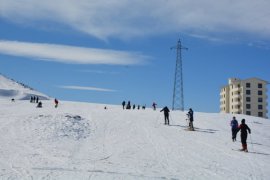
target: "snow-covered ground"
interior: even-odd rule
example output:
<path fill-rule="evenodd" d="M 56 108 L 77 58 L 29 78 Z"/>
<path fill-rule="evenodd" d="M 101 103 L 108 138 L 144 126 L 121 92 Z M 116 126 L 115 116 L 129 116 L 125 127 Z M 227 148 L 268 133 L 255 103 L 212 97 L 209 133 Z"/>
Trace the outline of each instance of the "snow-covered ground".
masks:
<path fill-rule="evenodd" d="M 239 121 L 244 117 L 252 132 L 248 139 L 248 153 L 237 151 L 241 146 L 239 135 L 236 142 L 232 142 L 231 138 L 230 121 L 233 115 L 223 114 L 212 114 L 195 112 L 195 120 L 194 124 L 196 131 L 187 131 L 186 112 L 175 111 L 170 114 L 170 126 L 164 126 L 163 113 L 148 108 L 144 110 L 123 110 L 121 106 L 61 101 L 58 108 L 54 108 L 54 102 L 49 97 L 13 80 L 6 78 L 0 74 L 0 180 L 75 180 L 104 179 L 121 179 L 125 180 L 132 179 L 188 179 L 231 179 L 270 179 L 270 120 L 242 115 L 236 116 Z M 43 108 L 36 108 L 36 103 L 29 103 L 30 96 L 39 96 L 43 103 Z"/>
<path fill-rule="evenodd" d="M 195 119 L 194 124 L 196 131 L 186 131 L 186 112 L 175 111 L 170 114 L 171 126 L 164 126 L 163 113 L 151 109 L 141 110 L 123 110 L 121 106 L 106 105 L 108 109 L 104 109 L 105 105 L 85 103 L 60 101 L 59 107 L 55 108 L 52 100 L 42 101 L 44 108 L 36 108 L 36 104 L 21 100 L 11 101 L 7 99 L 0 99 L 0 179 L 31 180 L 45 180 L 58 179 L 64 180 L 113 179 L 212 179 L 218 180 L 222 179 L 226 180 L 230 179 L 270 179 L 270 120 L 242 115 L 236 116 L 239 121 L 244 117 L 253 134 L 248 137 L 248 153 L 237 151 L 241 146 L 239 134 L 236 142 L 232 142 L 229 122 L 233 115 L 203 113 L 195 112 Z"/>

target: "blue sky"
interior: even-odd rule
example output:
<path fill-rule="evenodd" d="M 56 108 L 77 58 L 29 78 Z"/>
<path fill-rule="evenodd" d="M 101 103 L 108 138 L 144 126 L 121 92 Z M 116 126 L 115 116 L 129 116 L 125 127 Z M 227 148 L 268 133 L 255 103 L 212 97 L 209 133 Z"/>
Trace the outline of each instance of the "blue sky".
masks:
<path fill-rule="evenodd" d="M 24 83 L 44 93 L 62 100 L 83 101 L 100 103 L 119 104 L 124 100 L 129 100 L 133 103 L 150 106 L 154 100 L 160 108 L 165 105 L 172 106 L 173 86 L 176 52 L 169 47 L 175 46 L 180 37 L 183 45 L 190 48 L 182 53 L 184 80 L 185 109 L 192 107 L 195 111 L 210 112 L 219 112 L 219 95 L 220 87 L 228 83 L 228 78 L 235 77 L 243 79 L 253 77 L 257 77 L 270 82 L 270 25 L 269 12 L 270 2 L 262 0 L 240 0 L 236 2 L 221 0 L 222 1 L 204 0 L 199 2 L 182 0 L 139 0 L 135 1 L 125 0 L 95 1 L 87 0 L 48 0 L 43 2 L 32 0 L 0 0 L 0 73 Z"/>

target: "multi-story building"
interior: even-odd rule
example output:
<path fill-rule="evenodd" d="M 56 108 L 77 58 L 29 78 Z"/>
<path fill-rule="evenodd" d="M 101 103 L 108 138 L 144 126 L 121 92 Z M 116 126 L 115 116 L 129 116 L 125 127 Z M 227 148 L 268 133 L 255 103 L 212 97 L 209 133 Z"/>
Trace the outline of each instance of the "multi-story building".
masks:
<path fill-rule="evenodd" d="M 268 118 L 267 115 L 268 111 L 267 108 L 268 104 L 267 99 L 267 86 L 268 82 L 257 78 L 251 78 L 243 80 L 235 78 L 229 78 L 229 85 L 223 86 L 220 92 L 220 112 L 226 113 L 239 114 L 243 114 L 255 116 L 259 117 Z"/>

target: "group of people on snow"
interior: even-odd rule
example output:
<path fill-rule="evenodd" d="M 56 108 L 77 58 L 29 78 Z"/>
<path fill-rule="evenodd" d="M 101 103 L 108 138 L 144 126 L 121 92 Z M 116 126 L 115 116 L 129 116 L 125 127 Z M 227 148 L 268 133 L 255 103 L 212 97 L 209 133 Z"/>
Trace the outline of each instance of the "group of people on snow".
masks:
<path fill-rule="evenodd" d="M 38 103 L 39 101 L 39 97 L 37 96 L 31 96 L 30 99 L 30 103 Z"/>
<path fill-rule="evenodd" d="M 251 130 L 245 122 L 245 118 L 241 120 L 241 124 L 239 126 L 238 122 L 234 116 L 230 123 L 232 134 L 232 141 L 235 142 L 236 140 L 237 134 L 239 131 L 241 132 L 240 137 L 241 137 L 242 149 L 239 150 L 243 151 L 248 152 L 247 145 L 247 141 L 248 133 L 251 134 Z M 187 114 L 188 119 L 186 120 L 189 120 L 189 130 L 190 130 L 194 131 L 194 127 L 193 124 L 194 118 L 193 113 L 194 115 L 192 108 L 190 108 Z M 170 124 L 169 119 L 169 113 L 170 111 L 168 107 L 166 105 L 164 108 L 160 110 L 160 112 L 164 112 L 164 115 L 165 125 L 169 125 Z"/>
<path fill-rule="evenodd" d="M 238 125 L 238 122 L 234 116 L 233 119 L 232 119 L 230 124 L 232 133 L 232 141 L 235 142 L 236 140 L 237 133 L 240 131 L 241 132 L 240 137 L 241 137 L 242 149 L 239 150 L 243 151 L 248 152 L 247 145 L 247 141 L 248 133 L 251 134 L 251 131 L 247 124 L 245 123 L 245 119 L 243 119 L 242 118 L 241 123 L 242 124 Z"/>
<path fill-rule="evenodd" d="M 33 103 L 33 102 L 38 104 L 37 105 L 36 107 L 38 108 L 42 108 L 42 103 L 43 102 L 39 101 L 39 97 L 37 96 L 31 96 L 30 98 L 30 102 Z M 53 107 L 57 108 L 59 103 L 58 99 L 55 98 L 54 101 L 55 106 Z"/>
<path fill-rule="evenodd" d="M 131 108 L 131 103 L 129 100 L 126 105 L 126 101 L 123 101 L 122 104 L 123 109 L 131 109 L 132 107 L 133 110 L 136 109 L 136 105 L 134 103 Z M 146 105 L 143 105 L 142 107 L 139 105 L 137 105 L 137 109 L 139 110 L 140 108 L 145 109 L 146 107 Z"/>

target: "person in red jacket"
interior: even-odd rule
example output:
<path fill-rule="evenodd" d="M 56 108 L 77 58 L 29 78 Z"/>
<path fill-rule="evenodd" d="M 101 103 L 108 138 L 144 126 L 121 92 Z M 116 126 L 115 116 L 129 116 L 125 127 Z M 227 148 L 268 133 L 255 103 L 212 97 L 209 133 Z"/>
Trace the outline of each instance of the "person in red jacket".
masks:
<path fill-rule="evenodd" d="M 249 132 L 249 134 L 251 134 L 251 130 L 250 129 L 245 123 L 245 119 L 242 119 L 241 123 L 238 128 L 238 131 L 241 130 L 241 136 L 240 134 L 241 138 L 242 147 L 241 151 L 243 151 L 248 152 L 247 147 L 247 141 L 246 143 L 247 139 L 247 135 L 248 136 L 247 132 Z"/>

